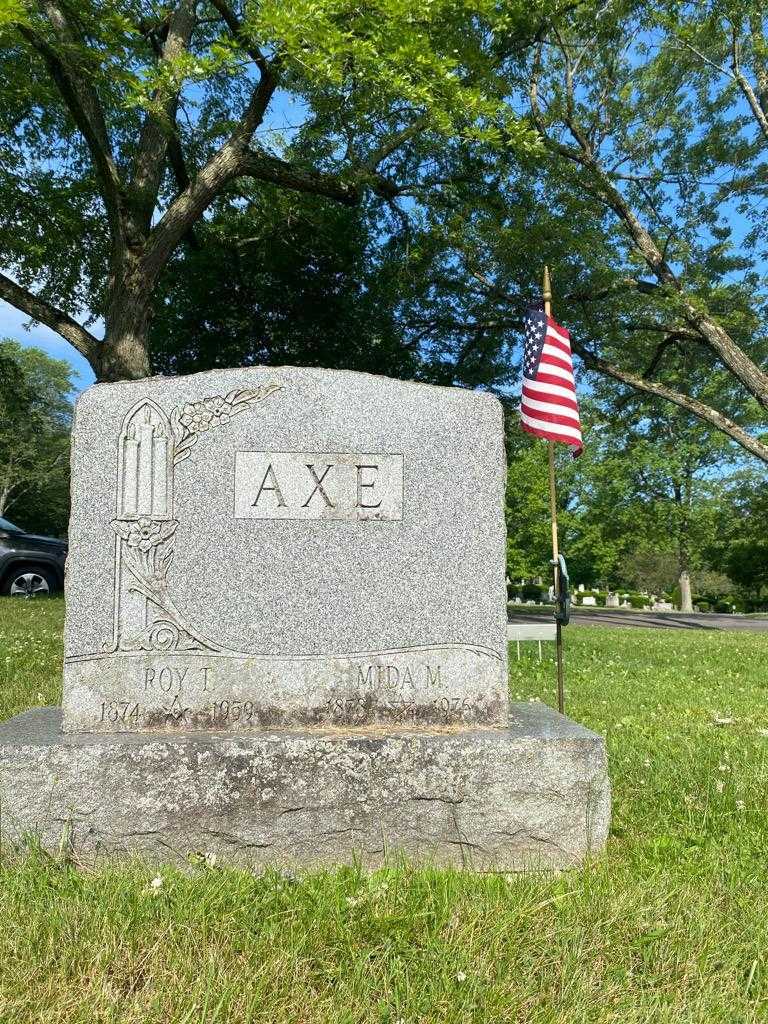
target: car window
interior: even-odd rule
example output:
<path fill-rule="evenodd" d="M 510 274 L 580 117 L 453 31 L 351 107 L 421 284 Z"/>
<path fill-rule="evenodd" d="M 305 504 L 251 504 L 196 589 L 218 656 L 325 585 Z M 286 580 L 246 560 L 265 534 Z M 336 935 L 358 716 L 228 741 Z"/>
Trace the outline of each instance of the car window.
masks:
<path fill-rule="evenodd" d="M 0 530 L 15 532 L 22 532 L 19 528 L 6 519 L 0 516 Z"/>

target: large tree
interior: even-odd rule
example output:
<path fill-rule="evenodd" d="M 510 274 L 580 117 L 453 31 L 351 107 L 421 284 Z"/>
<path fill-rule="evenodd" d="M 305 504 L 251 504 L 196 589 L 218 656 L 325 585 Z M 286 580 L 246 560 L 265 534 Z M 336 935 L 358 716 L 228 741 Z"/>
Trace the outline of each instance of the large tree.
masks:
<path fill-rule="evenodd" d="M 175 0 L 155 3 L 132 0 L 11 0 L 1 7 L 0 164 L 0 297 L 61 334 L 86 357 L 101 380 L 149 374 L 148 339 L 158 280 L 179 244 L 200 245 L 195 229 L 213 202 L 223 195 L 248 201 L 262 184 L 317 195 L 351 207 L 371 193 L 388 202 L 432 182 L 428 153 L 457 138 L 481 143 L 509 139 L 522 150 L 532 144 L 532 132 L 503 102 L 505 71 L 539 27 L 541 2 L 436 0 L 420 9 L 392 0 L 361 6 L 349 0 Z M 418 137 L 420 158 L 400 159 L 403 148 Z M 103 339 L 94 328 L 103 320 Z"/>
<path fill-rule="evenodd" d="M 768 419 L 768 378 L 764 297 L 753 298 L 759 279 L 753 271 L 759 254 L 742 243 L 740 253 L 732 241 L 732 186 L 721 187 L 741 166 L 755 174 L 768 146 L 768 88 L 759 99 L 748 77 L 760 86 L 768 74 L 765 49 L 761 44 L 764 16 L 760 3 L 669 4 L 669 15 L 657 4 L 619 3 L 594 24 L 565 18 L 542 38 L 531 60 L 529 91 L 532 118 L 549 152 L 582 195 L 598 205 L 620 227 L 625 270 L 581 295 L 584 304 L 604 301 L 606 288 L 631 294 L 636 328 L 657 338 L 651 368 L 640 374 L 583 345 L 576 346 L 588 366 L 636 388 L 669 400 L 720 428 L 755 456 L 768 462 L 768 445 L 717 408 L 680 389 L 653 379 L 667 352 L 675 346 L 699 351 L 710 365 L 724 365 L 741 387 L 745 401 L 756 401 Z M 722 59 L 732 57 L 734 90 L 721 90 L 712 83 L 713 63 L 688 41 L 692 38 Z M 737 287 L 728 286 L 728 275 L 741 277 Z M 627 273 L 632 264 L 650 277 Z"/>

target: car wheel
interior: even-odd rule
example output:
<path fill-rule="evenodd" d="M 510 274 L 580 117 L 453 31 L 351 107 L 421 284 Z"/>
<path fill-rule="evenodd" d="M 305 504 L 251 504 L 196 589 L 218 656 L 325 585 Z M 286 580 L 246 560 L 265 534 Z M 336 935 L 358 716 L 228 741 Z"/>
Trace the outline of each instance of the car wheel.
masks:
<path fill-rule="evenodd" d="M 56 590 L 57 586 L 55 577 L 49 570 L 40 566 L 21 566 L 11 570 L 4 580 L 1 589 L 2 593 L 6 595 L 29 598 L 47 596 Z"/>

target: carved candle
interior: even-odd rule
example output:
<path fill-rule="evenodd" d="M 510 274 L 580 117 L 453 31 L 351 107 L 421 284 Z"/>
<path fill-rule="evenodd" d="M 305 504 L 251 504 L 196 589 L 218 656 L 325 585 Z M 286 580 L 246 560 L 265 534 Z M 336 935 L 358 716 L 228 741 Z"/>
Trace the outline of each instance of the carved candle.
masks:
<path fill-rule="evenodd" d="M 153 476 L 152 499 L 152 516 L 162 518 L 168 515 L 167 501 L 167 440 L 162 431 L 162 426 L 156 426 L 153 445 Z"/>
<path fill-rule="evenodd" d="M 137 509 L 138 442 L 133 438 L 127 437 L 124 442 L 123 498 L 123 515 L 136 515 Z"/>

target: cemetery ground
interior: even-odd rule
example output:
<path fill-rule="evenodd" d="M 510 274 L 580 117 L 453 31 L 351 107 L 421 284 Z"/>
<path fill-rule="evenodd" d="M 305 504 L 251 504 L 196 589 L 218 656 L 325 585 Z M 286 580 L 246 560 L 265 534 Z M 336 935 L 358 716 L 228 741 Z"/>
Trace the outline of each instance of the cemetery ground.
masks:
<path fill-rule="evenodd" d="M 607 854 L 584 868 L 555 875 L 481 876 L 398 865 L 367 875 L 351 867 L 293 877 L 275 872 L 257 876 L 200 860 L 186 872 L 134 866 L 89 871 L 30 847 L 23 856 L 4 849 L 0 870 L 0 1021 L 49 1024 L 217 1022 L 431 1024 L 435 1022 L 758 1021 L 768 1017 L 768 635 L 729 632 L 582 628 L 566 632 L 567 710 L 572 717 L 607 736 L 614 801 L 613 824 Z M 60 699 L 62 599 L 29 602 L 0 598 L 0 719 Z M 512 699 L 554 702 L 551 654 L 539 665 L 533 643 L 520 662 L 510 659 Z"/>

